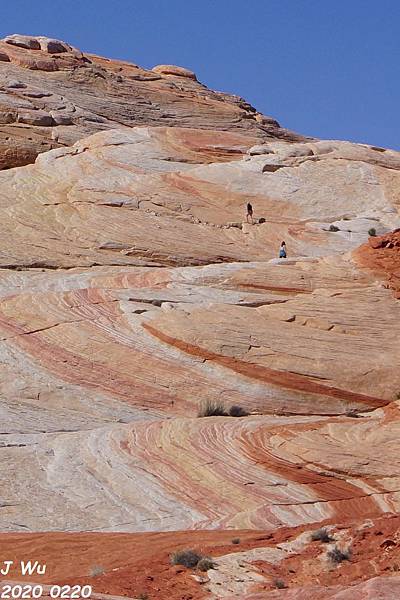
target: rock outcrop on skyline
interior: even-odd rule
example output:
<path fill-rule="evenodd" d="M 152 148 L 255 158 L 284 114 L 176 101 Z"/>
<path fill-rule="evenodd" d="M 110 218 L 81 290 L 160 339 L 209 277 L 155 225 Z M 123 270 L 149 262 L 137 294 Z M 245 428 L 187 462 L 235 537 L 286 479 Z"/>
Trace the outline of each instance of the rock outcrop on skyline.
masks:
<path fill-rule="evenodd" d="M 304 138 L 282 128 L 274 118 L 264 116 L 242 98 L 209 89 L 198 81 L 195 74 L 188 69 L 171 65 L 158 65 L 151 69 L 145 69 L 129 62 L 112 60 L 81 52 L 64 42 L 48 38 L 22 35 L 11 35 L 0 41 L 0 170 L 31 163 L 37 155 L 53 148 L 66 147 L 91 134 L 103 130 L 119 128 L 128 129 L 145 125 L 166 127 L 175 126 L 248 133 L 256 138 L 282 139 L 295 140 Z"/>
<path fill-rule="evenodd" d="M 95 592 L 111 597 L 204 598 L 292 598 L 352 600 L 369 597 L 390 600 L 398 596 L 400 559 L 399 515 L 400 304 L 400 153 L 364 144 L 316 140 L 292 133 L 236 97 L 208 90 L 188 68 L 162 64 L 148 70 L 129 63 L 96 57 L 52 38 L 12 35 L 0 42 L 0 383 L 2 427 L 0 438 L 2 490 L 0 528 L 7 542 L 36 552 L 44 539 L 47 553 L 71 542 L 83 562 L 76 573 L 82 583 L 91 581 L 91 567 L 102 565 Z M 215 557 L 217 568 L 203 573 L 169 566 L 169 553 L 189 545 Z M 123 532 L 125 543 L 136 548 L 130 571 L 117 550 Z M 336 546 L 351 550 L 348 559 L 332 566 L 328 554 Z M 311 533 L 324 525 L 331 534 L 330 546 L 311 540 Z M 199 417 L 208 402 L 226 415 Z M 246 202 L 253 203 L 255 222 L 245 221 Z M 281 240 L 286 240 L 288 259 L 276 258 Z M 59 576 L 70 581 L 74 572 L 60 567 Z M 277 580 L 289 587 L 285 593 L 278 590 Z"/>

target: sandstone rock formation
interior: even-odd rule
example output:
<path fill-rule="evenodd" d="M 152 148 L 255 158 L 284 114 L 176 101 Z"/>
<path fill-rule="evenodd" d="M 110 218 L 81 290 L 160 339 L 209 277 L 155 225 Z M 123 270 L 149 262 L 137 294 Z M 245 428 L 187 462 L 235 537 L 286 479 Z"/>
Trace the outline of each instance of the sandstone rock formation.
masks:
<path fill-rule="evenodd" d="M 95 533 L 70 536 L 78 557 L 90 543 L 78 574 L 82 581 L 91 581 L 90 567 L 106 560 L 104 577 L 97 578 L 96 594 L 135 597 L 144 592 L 170 598 L 277 598 L 276 578 L 288 584 L 287 598 L 317 598 L 397 597 L 398 514 L 400 510 L 399 435 L 400 153 L 363 144 L 313 140 L 287 131 L 240 99 L 206 89 L 188 69 L 163 64 L 149 71 L 132 64 L 86 55 L 62 41 L 16 34 L 0 42 L 0 380 L 2 428 L 0 438 L 2 490 L 0 528 L 18 555 L 19 532 L 126 532 L 124 543 L 137 545 L 136 568 L 156 580 L 131 579 L 120 558 L 118 533 L 102 537 L 108 551 L 95 555 L 100 545 Z M 218 568 L 201 575 L 168 565 L 168 553 L 191 543 L 218 558 Z M 351 560 L 334 568 L 326 562 L 333 543 L 355 547 Z M 65 540 L 60 533 L 25 537 L 36 552 L 41 542 L 54 553 Z M 220 403 L 219 413 L 238 405 L 245 416 L 197 417 L 206 404 Z M 322 524 L 333 532 L 331 546 L 312 543 L 309 535 Z M 244 206 L 250 200 L 255 210 L 255 224 L 245 223 Z M 282 238 L 287 242 L 288 259 L 275 258 Z M 164 558 L 155 576 L 152 570 L 159 552 Z M 375 569 L 367 572 L 365 556 L 374 561 Z M 58 575 L 68 582 L 73 571 L 63 570 Z"/>
<path fill-rule="evenodd" d="M 281 138 L 291 140 L 303 138 L 280 127 L 276 121 L 260 114 L 242 98 L 212 91 L 197 81 L 195 74 L 186 68 L 160 64 L 149 71 L 129 62 L 112 60 L 92 55 L 85 55 L 65 42 L 48 38 L 22 35 L 10 35 L 0 42 L 0 170 L 31 163 L 37 155 L 52 148 L 65 147 L 90 134 L 104 129 L 127 128 L 146 125 L 157 126 L 176 126 L 239 132 L 247 132 L 256 138 Z"/>
<path fill-rule="evenodd" d="M 400 299 L 400 272 L 399 268 L 400 258 L 400 230 L 396 229 L 394 232 L 378 237 L 369 237 L 369 244 L 361 247 L 355 254 L 356 258 L 361 266 L 369 268 L 378 274 L 385 274 L 388 281 L 388 287 L 394 290 L 396 299 Z"/>

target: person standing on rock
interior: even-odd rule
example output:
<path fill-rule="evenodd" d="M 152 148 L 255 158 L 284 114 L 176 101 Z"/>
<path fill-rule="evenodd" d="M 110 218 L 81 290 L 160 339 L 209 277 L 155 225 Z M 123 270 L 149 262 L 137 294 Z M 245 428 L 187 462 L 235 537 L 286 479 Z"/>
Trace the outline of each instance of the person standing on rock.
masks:
<path fill-rule="evenodd" d="M 253 223 L 253 208 L 251 204 L 249 203 L 247 203 L 247 208 L 246 221 L 249 222 L 249 216 L 251 220 L 252 225 Z"/>
<path fill-rule="evenodd" d="M 285 241 L 282 241 L 279 252 L 279 258 L 287 258 L 286 246 Z"/>

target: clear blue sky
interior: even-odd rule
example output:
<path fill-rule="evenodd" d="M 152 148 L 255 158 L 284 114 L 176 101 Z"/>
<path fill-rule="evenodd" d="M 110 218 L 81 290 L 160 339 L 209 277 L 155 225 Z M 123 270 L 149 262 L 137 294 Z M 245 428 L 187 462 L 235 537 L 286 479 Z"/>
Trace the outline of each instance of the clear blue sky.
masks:
<path fill-rule="evenodd" d="M 276 118 L 285 126 L 303 133 L 324 138 L 347 139 L 400 149 L 400 0 L 11 0 L 2 0 L 0 36 L 12 33 L 40 34 L 62 39 L 84 50 L 110 57 L 127 59 L 147 68 L 162 63 L 183 65 L 195 71 L 199 79 L 211 88 L 242 95 L 261 111 Z"/>

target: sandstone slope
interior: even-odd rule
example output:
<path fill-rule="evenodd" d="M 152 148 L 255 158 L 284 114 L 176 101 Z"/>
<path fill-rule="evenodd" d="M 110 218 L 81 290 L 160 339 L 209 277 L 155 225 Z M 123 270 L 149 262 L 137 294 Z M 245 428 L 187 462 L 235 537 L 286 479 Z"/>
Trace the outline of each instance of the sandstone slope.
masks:
<path fill-rule="evenodd" d="M 246 132 L 259 138 L 304 139 L 298 135 L 283 129 L 275 120 L 260 113 L 242 98 L 210 90 L 198 81 L 195 74 L 185 68 L 168 65 L 159 65 L 149 70 L 125 61 L 114 60 L 83 53 L 62 41 L 41 37 L 11 35 L 0 41 L 0 170 L 32 162 L 39 153 L 58 147 L 67 146 L 90 134 L 103 129 L 126 128 L 140 125 L 195 127 L 193 128 Z"/>
<path fill-rule="evenodd" d="M 169 598 L 306 598 L 393 597 L 400 582 L 391 563 L 382 559 L 398 545 L 399 491 L 399 393 L 400 153 L 366 145 L 302 138 L 283 129 L 242 100 L 206 89 L 189 70 L 165 64 L 149 71 L 130 64 L 87 55 L 58 40 L 17 35 L 0 42 L 0 165 L 0 384 L 2 427 L 0 434 L 2 491 L 0 525 L 2 532 L 92 531 L 95 546 L 111 544 L 109 552 L 89 559 L 103 562 L 117 551 L 112 543 L 154 545 L 139 565 L 145 572 L 163 555 L 153 583 L 107 569 L 95 592 L 119 597 L 168 591 Z M 168 566 L 168 553 L 189 543 L 219 556 L 218 568 L 203 576 Z M 310 532 L 321 524 L 332 528 L 333 544 L 361 545 L 350 561 L 334 569 L 327 562 L 327 549 L 310 542 Z M 197 417 L 205 402 L 241 407 L 247 416 Z M 366 583 L 365 554 L 381 528 L 389 542 L 384 548 L 372 543 L 375 566 Z M 53 534 L 25 538 L 55 551 Z M 244 220 L 244 206 L 250 200 L 256 213 L 254 225 Z M 288 260 L 275 258 L 282 238 L 287 242 Z M 83 534 L 73 534 L 79 556 L 87 541 Z M 275 578 L 284 578 L 289 591 L 276 590 Z M 231 539 L 238 536 L 248 545 L 232 548 Z M 21 544 L 10 532 L 4 539 Z"/>

